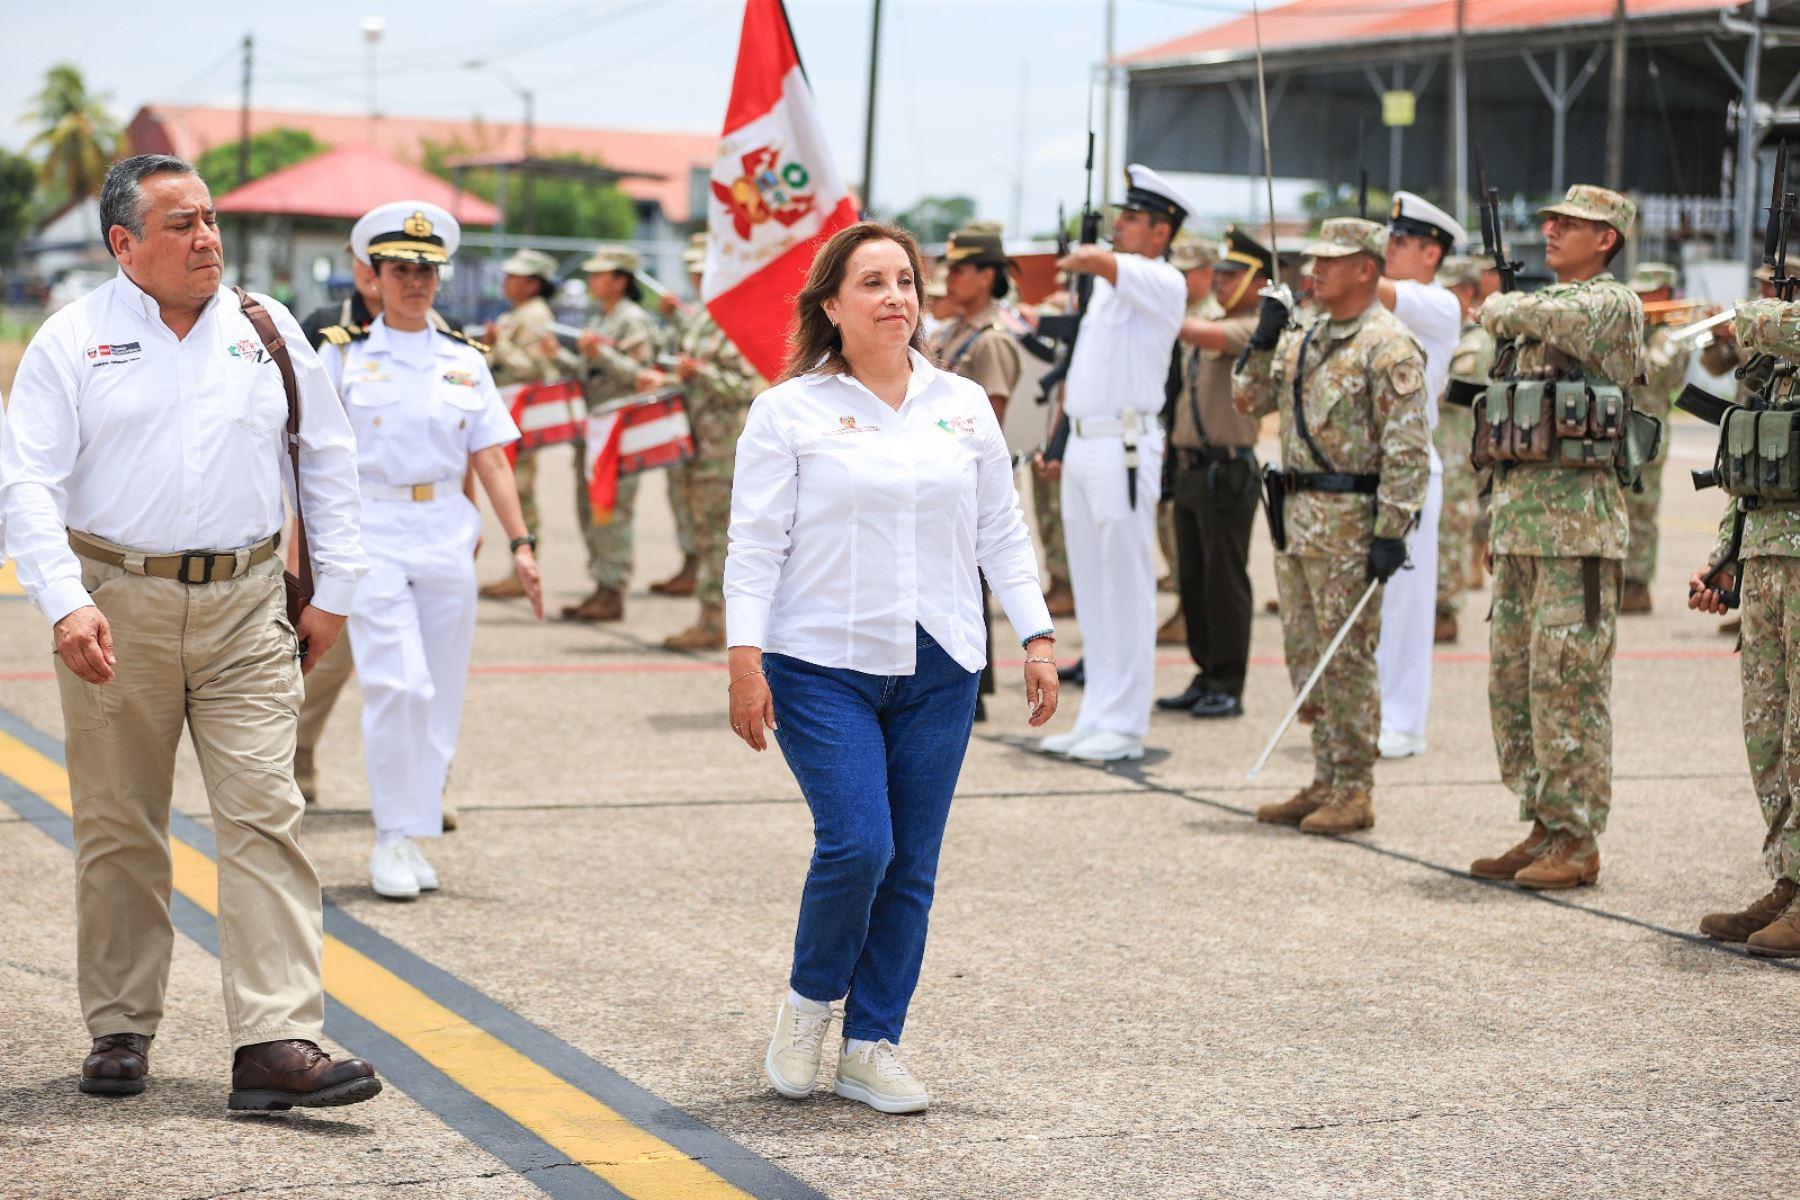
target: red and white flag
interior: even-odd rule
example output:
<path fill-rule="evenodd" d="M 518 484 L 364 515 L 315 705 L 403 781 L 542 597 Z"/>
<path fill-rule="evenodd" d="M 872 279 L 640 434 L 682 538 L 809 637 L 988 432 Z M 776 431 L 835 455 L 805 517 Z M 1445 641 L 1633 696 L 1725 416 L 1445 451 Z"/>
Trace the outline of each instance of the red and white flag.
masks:
<path fill-rule="evenodd" d="M 586 465 L 592 521 L 608 525 L 614 516 L 620 478 L 689 461 L 696 455 L 693 437 L 678 388 L 667 388 L 603 405 L 586 416 Z"/>
<path fill-rule="evenodd" d="M 774 379 L 784 365 L 794 302 L 819 246 L 837 231 L 857 221 L 856 207 L 831 158 L 813 95 L 802 69 L 782 0 L 747 0 L 733 88 L 712 173 L 707 253 L 701 290 L 706 306 L 722 330 L 765 378 Z"/>

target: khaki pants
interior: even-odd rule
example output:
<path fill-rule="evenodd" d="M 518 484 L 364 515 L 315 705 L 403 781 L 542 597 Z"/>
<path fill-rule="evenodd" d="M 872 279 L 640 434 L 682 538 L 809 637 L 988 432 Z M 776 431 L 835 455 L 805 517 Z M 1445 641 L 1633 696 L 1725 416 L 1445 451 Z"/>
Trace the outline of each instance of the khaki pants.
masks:
<path fill-rule="evenodd" d="M 304 699 L 299 716 L 297 750 L 304 755 L 311 756 L 343 688 L 355 673 L 355 663 L 347 628 L 327 653 L 315 662 L 312 670 L 303 681 Z"/>
<path fill-rule="evenodd" d="M 65 720 L 77 863 L 78 990 L 90 1036 L 158 1031 L 174 940 L 169 911 L 172 872 L 167 830 L 176 751 L 184 721 L 195 745 L 214 818 L 218 872 L 218 933 L 223 989 L 232 1047 L 291 1038 L 318 1040 L 323 1028 L 321 899 L 318 878 L 296 840 L 304 804 L 290 774 L 302 686 L 293 633 L 286 619 L 280 561 L 269 560 L 238 579 L 196 586 L 138 575 L 83 559 L 83 583 L 110 624 L 116 655 L 115 678 L 104 685 L 87 684 L 55 660 Z"/>

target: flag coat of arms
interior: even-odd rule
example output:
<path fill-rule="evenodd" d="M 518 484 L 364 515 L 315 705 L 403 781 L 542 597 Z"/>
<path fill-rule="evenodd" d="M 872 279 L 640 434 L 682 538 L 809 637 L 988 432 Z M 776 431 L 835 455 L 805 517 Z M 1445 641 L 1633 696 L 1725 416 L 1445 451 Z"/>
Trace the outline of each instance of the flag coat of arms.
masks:
<path fill-rule="evenodd" d="M 586 419 L 586 470 L 592 519 L 598 524 L 610 523 L 616 506 L 620 478 L 686 462 L 696 456 L 692 432 L 678 388 L 666 388 L 646 394 L 605 404 L 589 413 Z"/>
<path fill-rule="evenodd" d="M 747 0 L 733 87 L 710 182 L 709 233 L 701 293 L 709 311 L 723 331 L 765 378 L 776 379 L 784 364 L 794 301 L 819 246 L 837 231 L 857 221 L 856 207 L 834 164 L 781 0 Z"/>

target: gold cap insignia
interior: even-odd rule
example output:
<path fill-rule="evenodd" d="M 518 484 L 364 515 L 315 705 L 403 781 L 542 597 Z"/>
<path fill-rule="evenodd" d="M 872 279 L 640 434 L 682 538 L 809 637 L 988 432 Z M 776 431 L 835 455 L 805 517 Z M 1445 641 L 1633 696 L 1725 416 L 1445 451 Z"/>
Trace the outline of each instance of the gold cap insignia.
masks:
<path fill-rule="evenodd" d="M 1393 200 L 1390 219 L 1395 220 L 1399 219 L 1403 214 L 1403 210 L 1402 201 L 1397 197 Z"/>
<path fill-rule="evenodd" d="M 402 229 L 409 237 L 420 238 L 431 237 L 433 230 L 432 222 L 421 212 L 417 211 L 403 223 Z"/>

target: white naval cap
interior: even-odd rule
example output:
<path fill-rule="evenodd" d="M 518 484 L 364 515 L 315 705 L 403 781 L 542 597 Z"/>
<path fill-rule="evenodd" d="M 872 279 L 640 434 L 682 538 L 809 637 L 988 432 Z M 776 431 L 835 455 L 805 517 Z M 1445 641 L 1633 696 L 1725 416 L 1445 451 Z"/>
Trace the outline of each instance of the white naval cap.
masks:
<path fill-rule="evenodd" d="M 366 266 L 379 259 L 439 264 L 447 263 L 460 244 L 460 228 L 456 219 L 439 206 L 424 201 L 396 201 L 373 209 L 355 223 L 351 236 L 352 252 Z"/>
<path fill-rule="evenodd" d="M 1194 207 L 1178 189 L 1154 170 L 1141 164 L 1127 165 L 1127 193 L 1122 207 L 1140 210 L 1166 217 L 1176 226 L 1180 226 Z"/>
<path fill-rule="evenodd" d="M 1457 245 L 1467 244 L 1469 237 L 1467 231 L 1445 211 L 1413 193 L 1398 190 L 1393 196 L 1389 227 L 1390 232 L 1433 238 L 1443 244 L 1446 251 Z"/>

